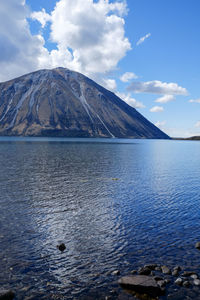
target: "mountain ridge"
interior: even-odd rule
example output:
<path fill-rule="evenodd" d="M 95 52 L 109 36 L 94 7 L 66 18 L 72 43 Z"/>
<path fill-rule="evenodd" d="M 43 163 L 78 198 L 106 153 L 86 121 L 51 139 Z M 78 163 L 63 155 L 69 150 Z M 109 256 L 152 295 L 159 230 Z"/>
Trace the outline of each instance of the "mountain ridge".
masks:
<path fill-rule="evenodd" d="M 160 138 L 167 139 L 169 137 L 134 109 L 113 93 L 101 86 L 91 79 L 80 73 L 59 67 L 51 70 L 45 69 L 33 72 L 5 82 L 0 83 L 0 135 L 33 136 L 52 136 L 75 137 L 107 137 L 130 138 Z"/>

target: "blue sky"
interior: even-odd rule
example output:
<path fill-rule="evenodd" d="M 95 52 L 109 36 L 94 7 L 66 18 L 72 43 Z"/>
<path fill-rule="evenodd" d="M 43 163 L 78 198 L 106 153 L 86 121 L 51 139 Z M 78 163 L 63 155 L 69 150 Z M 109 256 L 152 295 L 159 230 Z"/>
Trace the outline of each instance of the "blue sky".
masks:
<path fill-rule="evenodd" d="M 0 4 L 0 81 L 4 81 L 41 68 L 51 68 L 59 66 L 67 67 L 81 72 L 113 91 L 147 118 L 171 136 L 184 137 L 195 135 L 200 135 L 200 91 L 199 87 L 200 77 L 200 20 L 199 16 L 200 6 L 200 0 L 129 0 L 125 1 L 91 0 L 36 0 L 8 0 Z"/>

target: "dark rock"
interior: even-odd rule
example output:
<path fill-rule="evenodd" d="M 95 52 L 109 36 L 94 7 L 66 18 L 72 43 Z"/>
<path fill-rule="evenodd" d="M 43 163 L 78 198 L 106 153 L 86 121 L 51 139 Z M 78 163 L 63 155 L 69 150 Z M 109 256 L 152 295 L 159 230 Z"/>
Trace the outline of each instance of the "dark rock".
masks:
<path fill-rule="evenodd" d="M 147 268 L 151 270 L 151 271 L 155 270 L 155 268 L 159 265 L 155 264 L 148 264 L 143 267 L 146 268 Z"/>
<path fill-rule="evenodd" d="M 194 279 L 194 282 L 193 280 L 194 285 L 199 286 L 200 286 L 200 280 L 198 279 Z"/>
<path fill-rule="evenodd" d="M 9 290 L 0 290 L 0 300 L 10 300 L 14 299 L 15 295 L 13 291 Z"/>
<path fill-rule="evenodd" d="M 144 267 L 139 268 L 138 270 L 138 274 L 141 275 L 150 275 L 151 271 L 151 269 L 148 269 L 150 268 L 144 266 Z"/>
<path fill-rule="evenodd" d="M 163 294 L 163 290 L 161 288 L 154 279 L 153 277 L 142 275 L 137 275 L 133 276 L 127 276 L 123 277 L 118 281 L 121 286 L 125 288 L 133 290 L 136 292 L 143 294 L 147 294 L 147 295 L 155 297 Z"/>
<path fill-rule="evenodd" d="M 179 277 L 179 279 L 178 277 L 175 281 L 175 285 L 176 284 L 180 286 L 182 286 L 183 282 L 183 279 Z"/>
<path fill-rule="evenodd" d="M 115 275 L 120 275 L 120 271 L 118 270 L 116 270 L 112 272 L 112 275 L 117 276 Z"/>
<path fill-rule="evenodd" d="M 62 253 L 66 248 L 66 247 L 64 243 L 59 244 L 61 245 L 57 245 L 57 247 Z"/>
<path fill-rule="evenodd" d="M 175 266 L 173 270 L 174 271 L 181 271 L 183 269 L 179 266 Z"/>
<path fill-rule="evenodd" d="M 200 250 L 200 242 L 198 242 L 195 244 L 195 248 Z"/>
<path fill-rule="evenodd" d="M 165 279 L 165 283 L 168 284 L 172 281 L 169 279 Z"/>
<path fill-rule="evenodd" d="M 130 273 L 133 275 L 137 274 L 137 270 L 132 270 Z"/>
<path fill-rule="evenodd" d="M 197 275 L 196 272 L 192 271 L 184 271 L 182 275 L 184 277 L 188 277 L 192 275 Z"/>
<path fill-rule="evenodd" d="M 174 270 L 173 272 L 172 270 L 172 275 L 174 276 L 178 276 L 179 275 L 179 271 L 178 270 Z"/>
<path fill-rule="evenodd" d="M 190 282 L 188 281 L 184 281 L 182 285 L 185 287 L 189 287 L 190 286 Z"/>
<path fill-rule="evenodd" d="M 157 281 L 164 280 L 163 277 L 157 276 L 152 277 Z"/>
<path fill-rule="evenodd" d="M 158 281 L 157 282 L 157 283 L 161 288 L 166 286 L 166 284 L 165 280 L 160 280 Z"/>
<path fill-rule="evenodd" d="M 171 270 L 166 266 L 161 266 L 161 270 L 163 274 L 171 275 L 169 274 L 171 274 Z"/>

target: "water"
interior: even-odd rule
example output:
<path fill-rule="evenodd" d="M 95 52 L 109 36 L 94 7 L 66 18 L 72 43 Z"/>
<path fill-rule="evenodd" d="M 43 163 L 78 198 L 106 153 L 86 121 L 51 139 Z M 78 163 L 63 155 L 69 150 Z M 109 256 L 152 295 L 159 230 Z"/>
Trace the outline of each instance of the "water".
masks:
<path fill-rule="evenodd" d="M 200 240 L 199 230 L 200 226 L 199 210 L 200 198 L 199 180 L 200 176 L 200 142 L 193 141 L 135 140 L 97 139 L 10 138 L 2 137 L 0 141 L 0 278 L 1 287 L 15 289 L 18 299 L 103 299 L 114 289 L 113 299 L 129 299 L 116 282 L 118 278 L 110 273 L 118 268 L 124 275 L 146 263 L 153 262 L 171 266 L 180 265 L 187 269 L 200 271 L 199 262 L 200 253 L 194 247 L 195 243 Z M 189 299 L 200 299 L 199 288 L 189 288 L 188 294 Z M 172 287 L 170 299 L 187 299 Z M 66 250 L 62 253 L 55 247 L 63 241 L 66 245 Z"/>

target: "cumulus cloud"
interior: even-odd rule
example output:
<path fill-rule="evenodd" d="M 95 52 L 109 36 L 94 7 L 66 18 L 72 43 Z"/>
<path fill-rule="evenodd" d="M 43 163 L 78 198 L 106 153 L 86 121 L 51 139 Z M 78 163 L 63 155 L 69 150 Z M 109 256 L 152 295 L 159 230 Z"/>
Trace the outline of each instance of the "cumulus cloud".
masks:
<path fill-rule="evenodd" d="M 132 98 L 130 94 L 127 94 L 118 92 L 115 94 L 129 105 L 133 107 L 134 108 L 143 108 L 145 107 L 143 103 L 138 101 L 134 98 Z"/>
<path fill-rule="evenodd" d="M 78 0 L 74 1 L 68 0 L 61 0 L 57 2 L 55 7 L 50 16 L 46 17 L 46 12 L 43 10 L 34 14 L 34 17 L 40 22 L 42 26 L 45 26 L 45 21 L 51 21 L 51 32 L 50 37 L 52 41 L 57 44 L 57 49 L 50 52 L 48 57 L 49 63 L 52 67 L 60 66 L 62 60 L 62 66 L 81 72 L 93 78 L 97 73 L 100 74 L 106 73 L 116 68 L 117 64 L 125 55 L 127 51 L 131 49 L 130 43 L 125 36 L 124 26 L 125 22 L 122 16 L 126 13 L 126 5 L 125 1 L 119 1 L 111 3 L 106 0 L 100 0 L 96 2 L 89 0 Z M 41 65 L 46 65 L 46 57 L 41 63 Z"/>
<path fill-rule="evenodd" d="M 38 69 L 40 56 L 43 56 L 45 50 L 43 46 L 44 46 L 44 40 L 42 36 L 38 35 L 32 36 L 30 32 L 29 27 L 27 20 L 29 13 L 24 1 L 16 0 L 8 0 L 0 2 L 0 81 L 4 81 L 31 71 Z"/>
<path fill-rule="evenodd" d="M 200 128 L 200 121 L 197 121 L 195 125 L 196 128 Z"/>
<path fill-rule="evenodd" d="M 127 72 L 123 74 L 120 78 L 121 81 L 124 82 L 128 82 L 132 79 L 136 79 L 139 77 L 137 75 L 132 72 Z"/>
<path fill-rule="evenodd" d="M 132 82 L 128 88 L 128 90 L 137 93 L 145 93 L 169 95 L 187 95 L 188 93 L 186 89 L 180 86 L 176 83 L 168 83 L 155 80 L 156 81 L 140 82 Z"/>
<path fill-rule="evenodd" d="M 125 22 L 123 17 L 127 11 L 126 1 L 118 1 L 100 0 L 96 1 L 90 0 L 58 0 L 54 9 L 48 14 L 43 8 L 41 11 L 29 13 L 24 0 L 8 0 L 0 2 L 0 81 L 7 80 L 28 72 L 31 72 L 41 68 L 52 68 L 60 66 L 69 68 L 78 71 L 87 75 L 95 80 L 107 76 L 108 73 L 116 68 L 118 63 L 126 54 L 131 48 L 130 42 L 125 36 L 125 32 L 124 28 Z M 27 20 L 30 17 L 39 22 L 42 29 L 50 21 L 50 40 L 56 44 L 56 49 L 49 51 L 45 46 L 45 41 L 42 32 L 37 35 L 32 35 Z"/>
<path fill-rule="evenodd" d="M 149 33 L 139 39 L 137 43 L 136 44 L 137 46 L 141 44 L 148 38 L 151 36 L 151 33 Z"/>
<path fill-rule="evenodd" d="M 164 111 L 164 108 L 161 106 L 155 106 L 151 108 L 150 111 L 151 112 L 160 112 Z"/>
<path fill-rule="evenodd" d="M 165 95 L 161 97 L 156 99 L 155 102 L 160 103 L 166 103 L 174 100 L 176 98 L 172 95 Z"/>
<path fill-rule="evenodd" d="M 190 99 L 189 102 L 192 103 L 200 103 L 200 98 L 196 99 Z"/>
<path fill-rule="evenodd" d="M 51 21 L 51 16 L 47 13 L 46 12 L 44 8 L 42 10 L 38 12 L 34 12 L 31 14 L 31 18 L 34 20 L 36 20 L 40 22 L 42 27 L 43 28 L 44 28 L 47 22 Z"/>

